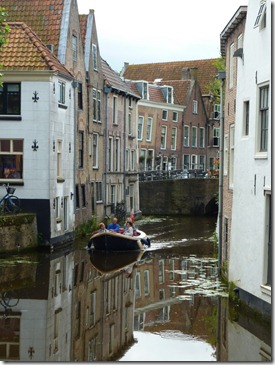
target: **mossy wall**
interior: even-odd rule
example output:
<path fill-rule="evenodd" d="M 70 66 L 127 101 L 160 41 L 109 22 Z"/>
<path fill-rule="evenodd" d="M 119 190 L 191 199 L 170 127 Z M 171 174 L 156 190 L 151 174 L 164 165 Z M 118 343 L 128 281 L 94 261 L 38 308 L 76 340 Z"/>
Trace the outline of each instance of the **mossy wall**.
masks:
<path fill-rule="evenodd" d="M 0 253 L 16 251 L 29 248 L 34 247 L 38 245 L 38 238 L 36 216 L 35 214 L 23 214 L 9 215 L 8 214 L 0 216 Z"/>

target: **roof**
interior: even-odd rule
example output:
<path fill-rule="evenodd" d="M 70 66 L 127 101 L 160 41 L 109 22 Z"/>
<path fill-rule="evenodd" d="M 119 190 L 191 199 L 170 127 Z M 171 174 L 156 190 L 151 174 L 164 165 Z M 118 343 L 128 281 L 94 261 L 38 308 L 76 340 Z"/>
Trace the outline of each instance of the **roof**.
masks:
<path fill-rule="evenodd" d="M 163 82 L 170 80 L 183 80 L 183 70 L 187 68 L 192 69 L 197 69 L 197 79 L 201 88 L 202 94 L 209 94 L 209 86 L 210 84 L 216 76 L 217 70 L 213 63 L 219 59 L 216 58 L 214 59 L 210 59 L 187 61 L 179 61 L 159 63 L 138 64 L 128 65 L 124 71 L 123 75 L 121 75 L 127 79 L 138 80 L 144 80 L 152 82 L 157 79 L 162 79 Z"/>
<path fill-rule="evenodd" d="M 57 56 L 60 34 L 62 17 L 64 5 L 64 0 L 20 0 L 16 1 L 12 0 L 0 0 L 0 6 L 6 9 L 7 14 L 6 18 L 8 22 L 13 21 L 18 21 L 23 22 L 29 26 L 42 40 L 46 44 L 52 44 L 54 47 L 54 52 Z"/>
<path fill-rule="evenodd" d="M 103 72 L 104 77 L 105 85 L 109 86 L 114 90 L 125 93 L 126 94 L 130 94 L 134 97 L 140 99 L 140 98 L 139 94 L 130 88 L 128 86 L 119 76 L 109 65 L 105 60 L 101 59 L 102 70 Z"/>
<path fill-rule="evenodd" d="M 1 70 L 21 70 L 50 70 L 57 71 L 63 74 L 64 76 L 72 78 L 73 76 L 59 61 L 56 57 L 33 31 L 25 24 L 21 22 L 12 22 L 8 23 L 10 31 L 7 35 L 8 42 L 1 47 L 0 58 Z"/>
<path fill-rule="evenodd" d="M 236 12 L 223 30 L 220 35 L 220 44 L 221 52 L 222 56 L 225 56 L 225 46 L 227 39 L 230 35 L 242 21 L 246 18 L 247 10 L 247 6 L 240 6 Z"/>

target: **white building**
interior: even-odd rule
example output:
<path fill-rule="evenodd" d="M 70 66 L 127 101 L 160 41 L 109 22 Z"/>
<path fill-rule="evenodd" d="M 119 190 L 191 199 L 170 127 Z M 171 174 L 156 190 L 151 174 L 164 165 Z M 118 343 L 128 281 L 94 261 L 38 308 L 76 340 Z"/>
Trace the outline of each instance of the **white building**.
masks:
<path fill-rule="evenodd" d="M 271 312 L 271 269 L 272 265 L 271 244 L 271 92 L 272 88 L 271 81 L 271 4 L 270 0 L 249 0 L 243 48 L 237 51 L 238 63 L 238 75 L 236 109 L 234 152 L 234 179 L 231 241 L 229 271 L 229 280 L 235 283 L 240 299 L 269 316 Z"/>
<path fill-rule="evenodd" d="M 0 184 L 9 183 L 16 188 L 16 195 L 20 198 L 22 210 L 37 213 L 38 232 L 42 235 L 41 240 L 52 243 L 73 238 L 74 231 L 74 156 L 75 146 L 74 107 L 75 99 L 72 85 L 73 77 L 70 72 L 66 69 L 25 23 L 9 23 L 10 31 L 8 38 L 8 43 L 1 48 L 0 60 L 3 85 L 0 89 Z"/>

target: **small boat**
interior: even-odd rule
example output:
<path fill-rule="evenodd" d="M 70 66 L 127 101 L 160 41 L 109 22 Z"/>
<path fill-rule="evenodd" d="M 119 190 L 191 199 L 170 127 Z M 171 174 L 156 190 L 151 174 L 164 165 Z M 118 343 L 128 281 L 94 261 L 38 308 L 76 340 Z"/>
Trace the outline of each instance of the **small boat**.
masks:
<path fill-rule="evenodd" d="M 144 245 L 150 247 L 150 240 L 144 232 L 140 230 L 136 230 L 136 234 L 133 236 L 128 236 L 122 233 L 117 233 L 109 230 L 101 232 L 96 232 L 90 239 L 88 245 L 89 249 L 93 248 L 97 250 L 112 251 L 139 251 L 144 250 Z"/>
<path fill-rule="evenodd" d="M 142 251 L 136 252 L 138 251 L 122 252 L 111 252 L 96 250 L 90 250 L 90 260 L 94 268 L 103 275 L 106 274 L 110 274 L 121 270 L 125 270 L 125 271 L 129 268 L 133 267 L 134 264 L 143 259 L 147 256 L 147 251 Z"/>

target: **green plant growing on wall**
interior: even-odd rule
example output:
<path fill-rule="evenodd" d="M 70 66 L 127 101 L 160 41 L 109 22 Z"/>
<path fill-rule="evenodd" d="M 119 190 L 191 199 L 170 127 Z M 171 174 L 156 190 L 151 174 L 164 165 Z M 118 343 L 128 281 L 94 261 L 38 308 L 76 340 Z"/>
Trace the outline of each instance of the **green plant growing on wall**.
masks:
<path fill-rule="evenodd" d="M 96 231 L 97 229 L 98 224 L 95 217 L 91 217 L 93 218 L 84 223 L 80 225 L 76 228 L 76 236 L 79 237 L 84 237 L 92 235 L 93 231 Z"/>

